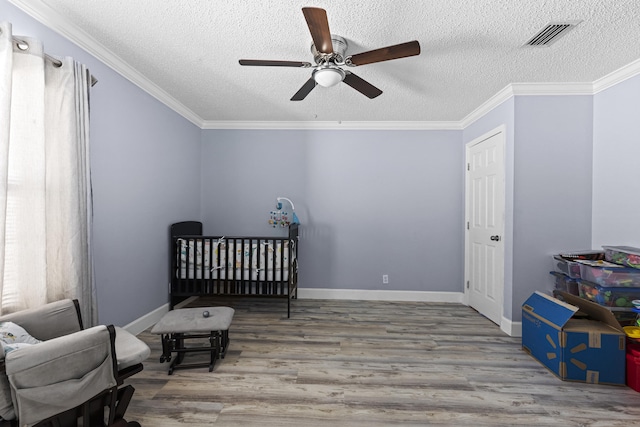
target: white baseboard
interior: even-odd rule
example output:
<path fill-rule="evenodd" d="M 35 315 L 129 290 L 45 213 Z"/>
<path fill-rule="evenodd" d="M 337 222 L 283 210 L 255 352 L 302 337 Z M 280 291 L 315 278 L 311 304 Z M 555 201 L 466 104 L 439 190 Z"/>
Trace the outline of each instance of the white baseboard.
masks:
<path fill-rule="evenodd" d="M 159 321 L 169 310 L 169 304 L 167 303 L 148 313 L 128 324 L 122 327 L 126 330 L 131 334 L 136 335 L 144 331 Z"/>
<path fill-rule="evenodd" d="M 303 299 L 331 299 L 354 300 L 404 301 L 433 302 L 462 303 L 464 294 L 460 292 L 415 291 L 368 290 L 350 289 L 303 288 L 298 288 L 298 298 Z"/>
<path fill-rule="evenodd" d="M 126 325 L 122 328 L 133 334 L 137 335 L 156 324 L 169 310 L 169 304 L 167 303 Z M 178 304 L 175 305 L 175 308 L 180 308 L 193 301 L 198 298 L 194 296 L 186 299 Z"/>
<path fill-rule="evenodd" d="M 522 322 L 514 322 L 502 316 L 500 327 L 502 331 L 513 337 L 522 337 Z"/>

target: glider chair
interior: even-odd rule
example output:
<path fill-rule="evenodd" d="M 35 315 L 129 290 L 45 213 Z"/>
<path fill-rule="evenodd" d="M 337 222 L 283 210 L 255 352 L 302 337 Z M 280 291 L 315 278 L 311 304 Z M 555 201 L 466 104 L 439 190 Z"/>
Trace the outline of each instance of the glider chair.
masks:
<path fill-rule="evenodd" d="M 0 427 L 16 426 L 61 427 L 73 426 L 98 427 L 106 426 L 121 427 L 140 427 L 139 423 L 125 421 L 124 415 L 134 391 L 133 386 L 124 384 L 125 379 L 143 370 L 142 362 L 150 355 L 149 347 L 133 335 L 118 327 L 103 325 L 84 329 L 77 301 L 67 299 L 0 317 Z"/>

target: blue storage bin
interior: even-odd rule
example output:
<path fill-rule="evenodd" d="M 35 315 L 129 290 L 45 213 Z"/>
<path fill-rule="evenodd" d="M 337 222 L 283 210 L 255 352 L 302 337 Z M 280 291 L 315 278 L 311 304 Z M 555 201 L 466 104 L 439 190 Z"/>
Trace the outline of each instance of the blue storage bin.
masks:
<path fill-rule="evenodd" d="M 590 282 L 607 287 L 640 287 L 640 269 L 625 267 L 605 261 L 597 261 L 579 260 L 580 268 L 580 274 L 581 278 Z"/>
<path fill-rule="evenodd" d="M 554 287 L 554 289 L 563 291 L 577 296 L 579 295 L 578 282 L 576 279 L 571 278 L 565 274 L 552 271 L 550 273 L 551 277 Z"/>
<path fill-rule="evenodd" d="M 607 287 L 582 279 L 578 279 L 579 296 L 583 298 L 603 306 L 612 307 L 633 307 L 632 301 L 640 298 L 640 288 L 636 287 Z"/>

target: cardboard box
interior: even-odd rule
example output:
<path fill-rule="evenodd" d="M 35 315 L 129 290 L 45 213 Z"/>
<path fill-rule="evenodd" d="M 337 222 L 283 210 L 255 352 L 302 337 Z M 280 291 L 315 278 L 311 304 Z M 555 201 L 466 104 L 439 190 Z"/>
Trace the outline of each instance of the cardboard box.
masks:
<path fill-rule="evenodd" d="M 525 302 L 522 307 L 522 345 L 524 350 L 545 366 L 562 380 L 592 383 L 625 385 L 625 346 L 626 334 L 611 312 L 607 308 L 564 292 L 558 292 L 564 301 L 536 291 Z"/>

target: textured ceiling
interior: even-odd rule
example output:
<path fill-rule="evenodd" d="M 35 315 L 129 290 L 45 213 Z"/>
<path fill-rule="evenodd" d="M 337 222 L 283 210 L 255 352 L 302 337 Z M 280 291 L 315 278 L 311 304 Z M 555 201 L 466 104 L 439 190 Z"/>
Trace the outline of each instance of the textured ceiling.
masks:
<path fill-rule="evenodd" d="M 591 83 L 640 58 L 640 1 L 636 0 L 474 0 L 417 0 L 317 1 L 277 0 L 268 1 L 238 0 L 34 0 L 24 1 L 12 0 L 16 5 L 90 51 L 144 88 L 199 125 L 215 127 L 218 122 L 374 121 L 459 122 L 510 83 Z M 350 68 L 356 74 L 382 90 L 383 95 L 371 100 L 344 84 L 329 88 L 316 87 L 304 101 L 293 102 L 288 99 L 310 78 L 311 69 L 272 67 L 242 67 L 237 63 L 240 58 L 306 61 L 313 62 L 310 34 L 301 10 L 305 6 L 326 8 L 331 32 L 348 39 L 348 55 L 417 39 L 423 51 L 419 56 Z M 522 47 L 534 34 L 551 21 L 582 20 L 580 24 L 551 46 L 538 48 Z"/>

